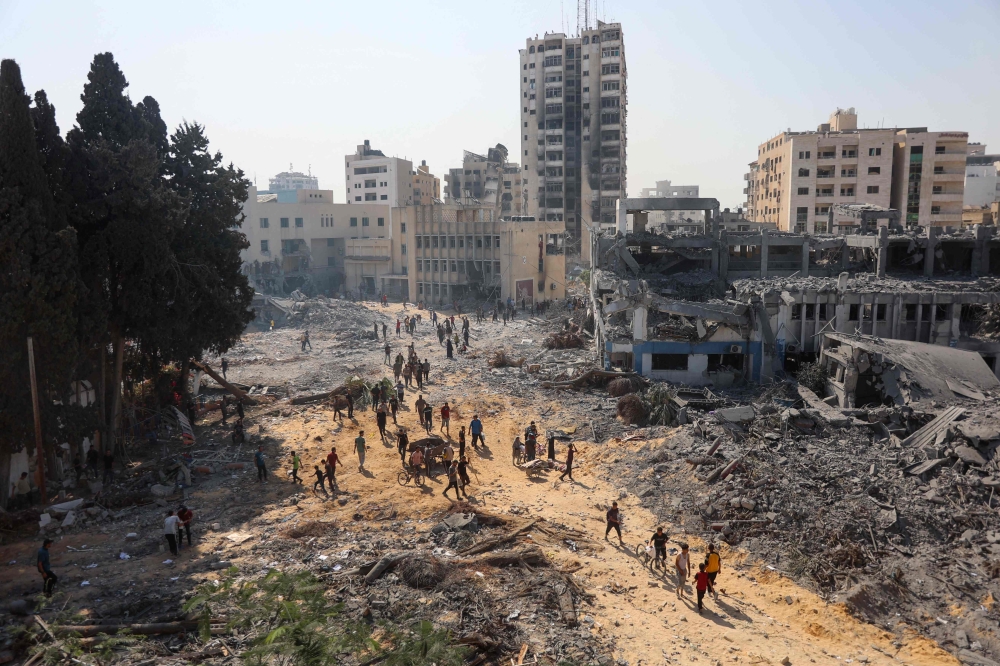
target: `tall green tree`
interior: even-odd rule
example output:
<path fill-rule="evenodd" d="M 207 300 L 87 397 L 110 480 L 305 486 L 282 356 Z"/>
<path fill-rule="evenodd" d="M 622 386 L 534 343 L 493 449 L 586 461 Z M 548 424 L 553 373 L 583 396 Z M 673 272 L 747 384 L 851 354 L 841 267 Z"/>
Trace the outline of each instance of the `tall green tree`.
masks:
<path fill-rule="evenodd" d="M 75 234 L 72 229 L 62 228 L 36 145 L 35 133 L 19 67 L 12 59 L 0 61 L 0 313 L 0 357 L 4 358 L 0 366 L 0 479 L 6 479 L 10 455 L 27 445 L 34 449 L 32 409 L 29 388 L 29 372 L 26 340 L 29 336 L 33 339 L 37 380 L 46 426 L 52 426 L 52 398 L 66 396 L 78 358 L 76 308 L 80 287 L 77 271 Z M 6 501 L 8 488 L 4 488 L 0 496 Z"/>
<path fill-rule="evenodd" d="M 167 359 L 181 362 L 184 370 L 188 359 L 201 357 L 203 351 L 224 352 L 236 342 L 253 316 L 250 307 L 253 295 L 246 276 L 242 274 L 240 252 L 248 247 L 246 237 L 240 230 L 243 203 L 248 195 L 249 182 L 242 171 L 231 165 L 224 165 L 222 155 L 209 149 L 209 141 L 201 124 L 183 123 L 171 137 L 164 169 L 172 190 L 184 201 L 186 212 L 181 227 L 173 237 L 172 248 L 178 267 L 173 279 L 167 326 L 157 329 L 158 347 Z"/>
<path fill-rule="evenodd" d="M 161 173 L 163 160 L 158 149 L 158 106 L 150 97 L 138 111 L 126 94 L 127 80 L 110 53 L 95 55 L 82 96 L 83 106 L 77 117 L 77 125 L 67 136 L 80 170 L 87 175 L 83 190 L 75 192 L 77 211 L 72 219 L 80 235 L 81 271 L 107 317 L 108 340 L 112 346 L 114 362 L 111 381 L 111 425 L 116 430 L 120 422 L 124 354 L 126 342 L 150 336 L 150 332 L 169 323 L 167 309 L 179 269 L 170 245 L 183 220 L 184 205 L 180 197 L 169 188 Z"/>

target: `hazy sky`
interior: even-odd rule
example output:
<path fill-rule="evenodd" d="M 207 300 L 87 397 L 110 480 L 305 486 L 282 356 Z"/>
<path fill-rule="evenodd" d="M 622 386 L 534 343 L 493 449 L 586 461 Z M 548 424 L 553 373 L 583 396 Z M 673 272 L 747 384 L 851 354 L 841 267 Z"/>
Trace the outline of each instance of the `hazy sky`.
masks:
<path fill-rule="evenodd" d="M 55 105 L 63 133 L 73 125 L 91 59 L 96 52 L 111 51 L 129 80 L 132 100 L 155 96 L 171 130 L 183 119 L 204 123 L 213 146 L 265 188 L 268 177 L 294 163 L 296 171 L 311 168 L 323 188 L 333 188 L 336 201 L 344 201 L 344 157 L 366 138 L 387 154 L 426 161 L 437 176 L 460 164 L 463 148 L 479 152 L 500 142 L 519 155 L 518 51 L 527 36 L 558 31 L 576 32 L 575 2 L 551 0 L 380 2 L 152 2 L 0 0 L 0 57 L 18 60 L 29 92 L 44 88 Z M 935 130 L 965 130 L 1000 153 L 1000 0 L 937 2 L 922 0 L 870 2 L 688 2 L 597 0 L 593 14 L 622 22 L 628 72 L 628 189 L 631 196 L 660 179 L 701 186 L 702 195 L 718 197 L 724 207 L 742 204 L 743 173 L 761 141 L 786 128 L 813 129 L 836 107 L 856 106 L 861 126 L 927 126 Z"/>

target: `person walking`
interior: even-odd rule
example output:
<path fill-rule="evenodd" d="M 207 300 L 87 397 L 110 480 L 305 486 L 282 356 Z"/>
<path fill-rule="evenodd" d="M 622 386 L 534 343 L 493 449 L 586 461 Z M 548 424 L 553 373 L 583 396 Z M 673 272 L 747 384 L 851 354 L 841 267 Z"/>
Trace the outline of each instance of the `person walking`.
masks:
<path fill-rule="evenodd" d="M 705 562 L 704 571 L 708 576 L 710 583 L 711 592 L 715 599 L 718 600 L 718 594 L 716 586 L 716 580 L 718 575 L 721 571 L 721 557 L 714 544 L 709 544 Z"/>
<path fill-rule="evenodd" d="M 370 390 L 370 394 L 372 403 L 372 409 L 377 409 L 380 402 L 381 392 L 381 388 L 379 384 L 375 384 Z"/>
<path fill-rule="evenodd" d="M 191 529 L 191 525 L 193 518 L 193 512 L 182 504 L 178 509 L 176 514 L 179 521 L 178 526 L 178 548 L 180 549 L 183 539 L 184 534 L 186 534 L 188 546 L 192 546 Z"/>
<path fill-rule="evenodd" d="M 409 465 L 411 470 L 415 475 L 419 475 L 420 470 L 424 463 L 424 457 L 423 449 L 417 447 L 411 454 L 409 461 Z M 422 486 L 422 479 L 421 484 Z"/>
<path fill-rule="evenodd" d="M 58 578 L 52 571 L 50 563 L 50 559 L 49 546 L 54 542 L 49 537 L 43 540 L 42 547 L 37 551 L 36 562 L 36 566 L 43 579 L 43 592 L 47 597 L 51 597 Z"/>
<path fill-rule="evenodd" d="M 469 461 L 464 455 L 460 455 L 458 461 L 458 470 L 463 486 L 463 493 L 465 493 L 465 487 L 471 484 L 471 480 L 468 474 L 468 467 Z"/>
<path fill-rule="evenodd" d="M 459 428 L 460 430 L 458 435 L 459 447 L 459 454 L 460 458 L 465 456 L 466 438 L 466 429 L 464 425 Z"/>
<path fill-rule="evenodd" d="M 547 438 L 547 446 L 548 460 L 554 461 L 556 457 L 555 452 L 555 442 L 556 438 L 553 432 L 549 432 Z"/>
<path fill-rule="evenodd" d="M 298 471 L 301 465 L 301 460 L 295 451 L 291 451 L 292 465 L 292 472 L 291 477 L 294 482 L 302 483 L 302 481 L 298 475 Z"/>
<path fill-rule="evenodd" d="M 441 424 L 439 431 L 445 431 L 450 438 L 450 408 L 448 402 L 446 401 L 440 410 Z"/>
<path fill-rule="evenodd" d="M 424 425 L 428 435 L 430 435 L 432 431 L 432 427 L 433 411 L 432 406 L 427 402 L 424 407 Z"/>
<path fill-rule="evenodd" d="M 359 472 L 364 470 L 365 455 L 367 449 L 366 445 L 366 441 L 364 437 L 364 431 L 359 431 L 359 436 L 355 440 L 355 445 L 359 462 Z"/>
<path fill-rule="evenodd" d="M 382 332 L 383 340 L 387 340 L 387 329 L 388 331 L 387 325 L 384 321 L 382 324 Z"/>
<path fill-rule="evenodd" d="M 387 420 L 387 413 L 386 406 L 384 403 L 379 405 L 376 414 L 376 419 L 377 425 L 382 442 L 385 443 L 385 431 Z"/>
<path fill-rule="evenodd" d="M 314 482 L 312 490 L 315 492 L 318 485 L 325 495 L 328 495 L 325 485 L 326 475 L 324 471 L 319 468 L 321 467 L 317 464 L 318 465 L 314 465 L 314 471 L 316 479 Z"/>
<path fill-rule="evenodd" d="M 113 469 L 114 461 L 114 455 L 110 447 L 109 447 L 104 450 L 103 461 L 104 470 L 103 474 L 102 483 L 109 484 L 113 482 L 114 478 L 114 473 Z"/>
<path fill-rule="evenodd" d="M 336 479 L 336 466 L 339 465 L 343 468 L 343 464 L 340 460 L 335 447 L 331 447 L 331 452 L 326 456 L 327 477 L 330 487 L 331 492 L 337 492 L 339 489 Z"/>
<path fill-rule="evenodd" d="M 564 477 L 568 476 L 570 481 L 574 482 L 572 475 L 572 467 L 577 450 L 574 444 L 571 442 L 567 448 L 566 463 L 566 469 L 560 477 L 560 481 L 564 479 Z"/>
<path fill-rule="evenodd" d="M 93 444 L 91 444 L 86 454 L 86 465 L 88 473 L 88 476 L 96 480 L 98 476 L 98 469 L 99 455 Z M 190 420 L 193 426 L 194 421 Z"/>
<path fill-rule="evenodd" d="M 308 346 L 310 351 L 312 351 L 312 349 L 309 332 L 308 330 L 305 330 L 303 340 L 303 351 L 305 351 L 305 346 Z"/>
<path fill-rule="evenodd" d="M 401 326 L 401 322 L 399 318 L 397 316 L 396 325 L 396 335 L 398 339 L 400 336 Z"/>
<path fill-rule="evenodd" d="M 423 374 L 423 380 L 425 383 L 429 381 L 430 364 L 428 359 L 425 357 L 422 368 Z"/>
<path fill-rule="evenodd" d="M 378 322 L 373 322 L 373 325 L 375 340 L 378 340 L 379 336 Z"/>
<path fill-rule="evenodd" d="M 397 419 L 397 415 L 399 407 L 399 401 L 395 393 L 391 393 L 389 400 L 389 407 L 390 413 L 393 419 L 394 425 L 398 425 Z"/>
<path fill-rule="evenodd" d="M 411 364 L 407 364 L 402 367 L 401 373 L 405 383 L 405 387 L 411 387 L 412 372 L 412 368 Z"/>
<path fill-rule="evenodd" d="M 622 539 L 620 513 L 617 501 L 613 501 L 612 508 L 607 511 L 606 516 L 607 527 L 606 528 L 605 537 L 606 541 L 611 530 L 614 529 L 618 535 L 620 546 L 624 546 Z"/>
<path fill-rule="evenodd" d="M 164 521 L 163 531 L 171 553 L 175 558 L 178 554 L 177 539 L 177 530 L 180 521 L 173 510 L 169 510 Z"/>
<path fill-rule="evenodd" d="M 647 546 L 651 545 L 654 546 L 656 563 L 665 568 L 667 554 L 666 550 L 666 546 L 669 536 L 663 531 L 663 527 L 658 527 L 647 543 Z"/>
<path fill-rule="evenodd" d="M 405 427 L 399 426 L 397 430 L 397 449 L 401 458 L 401 462 L 405 463 L 405 457 L 408 447 L 409 442 Z"/>
<path fill-rule="evenodd" d="M 227 375 L 227 371 L 229 366 L 227 359 L 224 357 L 222 357 L 221 362 L 221 368 L 224 380 L 228 381 Z"/>
<path fill-rule="evenodd" d="M 239 421 L 242 421 L 245 417 L 245 412 L 242 398 L 237 398 L 236 403 L 236 409 Z"/>
<path fill-rule="evenodd" d="M 464 343 L 466 347 L 468 346 L 469 342 L 470 333 L 468 328 L 465 328 L 463 332 Z"/>
<path fill-rule="evenodd" d="M 534 421 L 531 421 L 529 426 L 525 432 L 526 460 L 531 461 L 535 460 L 537 455 L 537 427 Z"/>
<path fill-rule="evenodd" d="M 265 464 L 265 455 L 263 451 L 263 446 L 259 446 L 257 451 L 254 455 L 254 459 L 258 474 L 258 482 L 267 483 L 267 472 Z"/>
<path fill-rule="evenodd" d="M 449 360 L 454 358 L 453 353 L 454 349 L 453 344 L 450 338 L 446 342 L 446 356 Z"/>
<path fill-rule="evenodd" d="M 422 394 L 418 394 L 418 398 L 414 404 L 416 410 L 420 421 L 421 426 L 424 426 L 424 409 L 428 403 L 423 399 Z"/>
<path fill-rule="evenodd" d="M 391 348 L 390 344 L 386 341 L 384 348 L 385 355 L 384 364 L 386 365 L 390 365 L 391 355 Z"/>
<path fill-rule="evenodd" d="M 703 599 L 707 591 L 711 590 L 712 584 L 708 573 L 705 572 L 706 565 L 702 562 L 699 566 L 699 572 L 694 576 L 697 596 L 697 605 L 699 614 L 703 613 Z"/>
<path fill-rule="evenodd" d="M 475 414 L 470 424 L 469 430 L 472 436 L 472 440 L 471 443 L 474 448 L 477 448 L 477 439 L 485 448 L 485 440 L 483 434 L 483 426 L 477 414 Z"/>
<path fill-rule="evenodd" d="M 681 543 L 681 550 L 675 558 L 675 566 L 677 579 L 676 595 L 680 598 L 686 595 L 685 587 L 691 565 L 689 547 L 688 543 Z"/>
<path fill-rule="evenodd" d="M 31 505 L 30 485 L 27 472 L 22 472 L 17 481 L 11 484 L 12 488 L 11 493 L 12 505 L 11 509 L 29 508 Z"/>
<path fill-rule="evenodd" d="M 354 405 L 354 401 L 353 397 L 349 391 L 348 391 L 346 395 L 348 406 L 348 418 L 353 418 Z"/>
<path fill-rule="evenodd" d="M 449 481 L 448 485 L 444 490 L 442 494 L 447 497 L 448 492 L 451 488 L 455 488 L 456 494 L 456 499 L 460 499 L 464 493 L 464 491 L 461 486 L 461 480 L 458 468 L 458 461 L 454 459 L 448 469 L 448 477 Z"/>
<path fill-rule="evenodd" d="M 398 402 L 401 407 L 403 404 L 404 398 L 405 388 L 402 382 L 397 382 L 396 387 L 396 393 Z"/>
<path fill-rule="evenodd" d="M 392 367 L 393 367 L 394 378 L 397 383 L 399 382 L 404 362 L 402 353 L 398 353 L 395 359 Z"/>

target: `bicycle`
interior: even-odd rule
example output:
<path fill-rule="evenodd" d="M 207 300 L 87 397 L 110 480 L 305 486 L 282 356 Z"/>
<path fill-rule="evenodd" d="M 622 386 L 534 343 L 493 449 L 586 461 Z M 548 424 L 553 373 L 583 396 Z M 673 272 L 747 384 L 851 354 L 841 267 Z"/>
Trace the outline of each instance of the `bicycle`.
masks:
<path fill-rule="evenodd" d="M 422 482 L 422 477 L 419 469 L 411 470 L 410 466 L 405 468 L 397 474 L 397 480 L 400 486 L 405 486 L 411 479 L 414 479 L 414 485 L 419 486 L 423 485 Z"/>
<path fill-rule="evenodd" d="M 644 567 L 649 566 L 650 560 L 653 559 L 645 543 L 640 543 L 635 548 L 635 555 Z"/>

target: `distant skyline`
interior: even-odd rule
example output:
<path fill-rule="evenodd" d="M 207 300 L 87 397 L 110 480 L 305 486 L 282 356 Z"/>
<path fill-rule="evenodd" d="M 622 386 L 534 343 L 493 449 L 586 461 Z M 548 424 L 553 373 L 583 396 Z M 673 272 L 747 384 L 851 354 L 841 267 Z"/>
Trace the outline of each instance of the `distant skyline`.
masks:
<path fill-rule="evenodd" d="M 167 5 L 106 1 L 63 2 L 0 0 L 0 57 L 18 61 L 28 93 L 44 88 L 55 106 L 63 134 L 73 126 L 93 54 L 111 50 L 128 79 L 133 102 L 149 94 L 157 99 L 171 132 L 183 120 L 203 123 L 213 146 L 265 189 L 270 177 L 293 166 L 318 177 L 321 189 L 333 189 L 336 202 L 345 201 L 344 158 L 366 139 L 387 154 L 426 162 L 438 178 L 461 163 L 463 149 L 481 153 L 502 142 L 516 160 L 519 146 L 518 50 L 528 36 L 560 31 L 564 20 L 569 34 L 576 33 L 575 2 L 513 0 L 502 7 L 435 0 L 422 3 L 223 3 L 178 1 Z M 743 175 L 760 142 L 786 129 L 813 130 L 836 108 L 856 107 L 861 127 L 926 126 L 933 130 L 969 131 L 969 139 L 1000 151 L 1000 86 L 996 82 L 1000 64 L 1000 4 L 994 0 L 953 3 L 908 2 L 716 3 L 613 2 L 596 0 L 591 14 L 621 22 L 628 70 L 628 192 L 631 197 L 660 180 L 700 185 L 702 196 L 718 198 L 723 208 L 743 205 Z"/>

